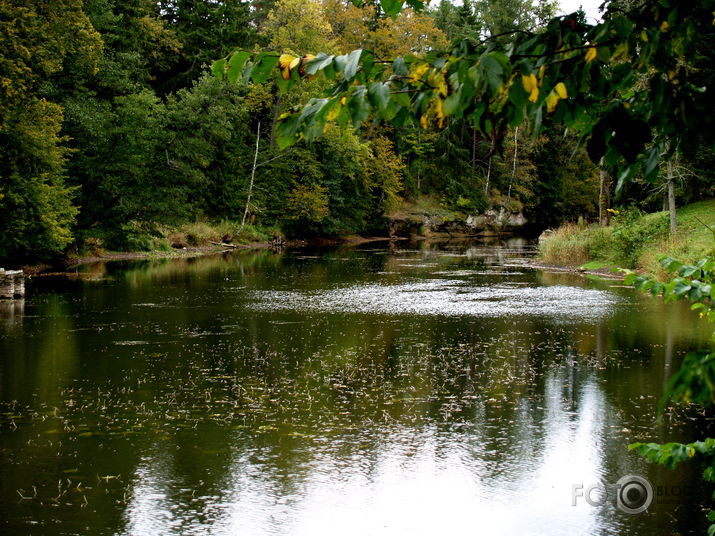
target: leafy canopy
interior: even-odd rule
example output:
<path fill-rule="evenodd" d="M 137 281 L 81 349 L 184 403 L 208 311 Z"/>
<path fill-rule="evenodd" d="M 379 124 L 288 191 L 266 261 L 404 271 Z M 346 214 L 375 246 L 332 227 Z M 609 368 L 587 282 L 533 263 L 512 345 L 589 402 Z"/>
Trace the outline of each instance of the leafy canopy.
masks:
<path fill-rule="evenodd" d="M 677 150 L 687 153 L 702 144 L 713 146 L 712 70 L 709 66 L 709 43 L 713 42 L 715 0 L 650 0 L 628 11 L 610 2 L 600 24 L 587 24 L 576 14 L 553 18 L 538 32 L 515 30 L 507 37 L 495 34 L 476 43 L 465 40 L 454 42 L 449 50 L 433 50 L 421 57 L 408 54 L 391 60 L 380 59 L 370 50 L 359 49 L 343 55 L 322 54 L 298 56 L 267 51 L 256 54 L 240 51 L 213 63 L 214 74 L 233 81 L 261 83 L 274 78 L 284 92 L 302 80 L 321 75 L 333 83 L 323 97 L 312 99 L 300 109 L 281 117 L 276 136 L 279 147 L 288 147 L 302 139 L 315 140 L 330 123 L 359 126 L 369 120 L 401 125 L 412 122 L 428 127 L 444 128 L 449 120 L 464 118 L 492 141 L 492 151 L 498 148 L 509 126 L 518 126 L 528 119 L 537 135 L 545 122 L 560 123 L 581 137 L 592 160 L 619 169 L 618 187 L 641 168 L 648 179 L 657 176 L 660 154 Z M 393 17 L 406 5 L 419 9 L 423 2 L 416 1 L 381 1 L 383 11 Z"/>

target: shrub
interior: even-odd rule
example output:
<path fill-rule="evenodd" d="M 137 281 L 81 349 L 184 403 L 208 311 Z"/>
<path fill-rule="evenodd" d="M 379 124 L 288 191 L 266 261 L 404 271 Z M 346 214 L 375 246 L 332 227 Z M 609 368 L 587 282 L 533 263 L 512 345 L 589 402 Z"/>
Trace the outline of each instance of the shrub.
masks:
<path fill-rule="evenodd" d="M 615 226 L 612 234 L 621 262 L 628 267 L 634 267 L 637 263 L 642 251 L 646 245 L 657 241 L 668 234 L 668 215 L 663 212 L 644 216 L 638 209 L 629 209 L 616 217 Z"/>

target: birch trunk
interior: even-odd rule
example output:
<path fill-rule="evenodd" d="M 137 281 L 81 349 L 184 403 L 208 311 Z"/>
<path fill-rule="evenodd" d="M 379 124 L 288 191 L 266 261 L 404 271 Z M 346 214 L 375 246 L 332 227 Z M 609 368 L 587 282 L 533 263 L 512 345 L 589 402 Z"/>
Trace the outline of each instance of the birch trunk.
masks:
<path fill-rule="evenodd" d="M 259 145 L 261 129 L 261 124 L 259 120 L 257 127 L 256 143 L 253 164 L 249 184 L 246 203 L 244 212 L 240 228 L 239 233 L 243 231 L 248 213 L 252 196 L 252 192 L 254 184 L 256 168 L 257 168 L 257 160 L 259 149 Z"/>

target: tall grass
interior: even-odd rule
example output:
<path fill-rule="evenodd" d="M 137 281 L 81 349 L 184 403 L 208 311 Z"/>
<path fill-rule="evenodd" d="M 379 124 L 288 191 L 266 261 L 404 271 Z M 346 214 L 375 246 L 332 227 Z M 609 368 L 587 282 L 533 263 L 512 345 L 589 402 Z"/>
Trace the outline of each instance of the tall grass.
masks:
<path fill-rule="evenodd" d="M 578 266 L 601 256 L 605 246 L 611 239 L 613 229 L 609 227 L 591 226 L 586 226 L 568 223 L 555 230 L 540 246 L 541 259 L 549 263 Z"/>
<path fill-rule="evenodd" d="M 657 276 L 664 276 L 658 259 L 664 256 L 672 256 L 684 262 L 690 262 L 715 253 L 715 240 L 708 226 L 715 225 L 715 200 L 706 200 L 683 207 L 677 212 L 678 232 L 671 238 L 668 229 L 668 216 L 666 212 L 642 214 L 636 210 L 629 210 L 615 215 L 612 225 L 608 227 L 565 224 L 557 229 L 540 244 L 540 256 L 544 262 L 576 267 L 593 260 L 606 266 L 635 268 Z"/>

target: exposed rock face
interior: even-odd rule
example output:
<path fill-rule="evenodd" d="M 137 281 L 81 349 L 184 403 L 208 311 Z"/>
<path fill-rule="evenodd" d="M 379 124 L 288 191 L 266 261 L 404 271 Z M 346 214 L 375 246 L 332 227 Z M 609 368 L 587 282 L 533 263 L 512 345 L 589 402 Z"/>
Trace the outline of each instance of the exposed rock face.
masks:
<path fill-rule="evenodd" d="M 413 237 L 422 234 L 423 223 L 420 221 L 405 218 L 403 219 L 393 219 L 389 221 L 388 230 L 388 235 L 391 237 Z"/>
<path fill-rule="evenodd" d="M 497 210 L 490 209 L 481 214 L 469 215 L 464 219 L 446 220 L 439 216 L 426 214 L 412 215 L 408 218 L 391 220 L 389 226 L 389 236 L 413 236 L 434 233 L 453 235 L 495 234 L 516 231 L 524 227 L 529 222 L 521 212 L 509 213 L 503 209 Z"/>

